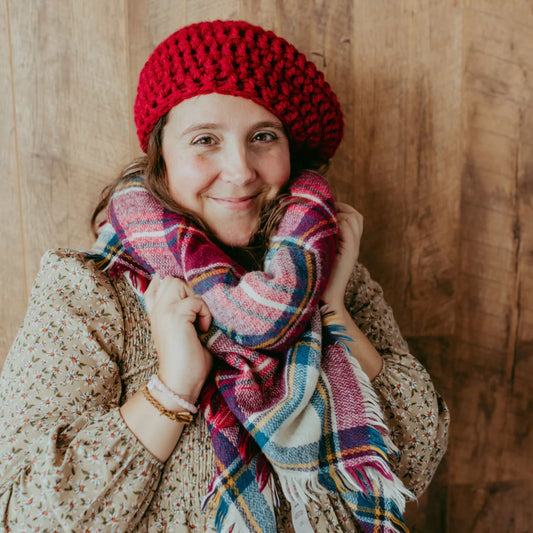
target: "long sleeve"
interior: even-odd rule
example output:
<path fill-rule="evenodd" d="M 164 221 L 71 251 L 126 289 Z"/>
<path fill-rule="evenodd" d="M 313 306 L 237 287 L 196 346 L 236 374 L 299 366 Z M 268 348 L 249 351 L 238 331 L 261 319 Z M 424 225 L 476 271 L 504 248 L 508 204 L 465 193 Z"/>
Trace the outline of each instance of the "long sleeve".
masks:
<path fill-rule="evenodd" d="M 124 328 L 120 304 L 110 280 L 89 262 L 81 262 L 79 254 L 56 250 L 44 256 L 32 292 L 26 317 L 7 358 L 0 381 L 0 520 L 0 527 L 10 531 L 27 530 L 108 531 L 111 523 L 114 531 L 130 531 L 149 504 L 158 482 L 163 465 L 143 448 L 121 418 L 118 406 L 121 396 L 121 384 L 117 360 L 123 347 Z"/>
<path fill-rule="evenodd" d="M 446 450 L 448 437 L 449 421 L 449 411 L 444 401 L 435 389 L 427 371 L 423 366 L 409 351 L 408 345 L 401 334 L 391 309 L 385 301 L 382 290 L 378 283 L 372 280 L 366 268 L 358 263 L 347 288 L 345 303 L 355 323 L 372 343 L 383 358 L 383 369 L 373 381 L 373 385 L 378 395 L 393 440 L 399 451 L 399 455 L 395 469 L 397 474 L 411 491 L 417 496 L 424 492 L 432 478 Z"/>

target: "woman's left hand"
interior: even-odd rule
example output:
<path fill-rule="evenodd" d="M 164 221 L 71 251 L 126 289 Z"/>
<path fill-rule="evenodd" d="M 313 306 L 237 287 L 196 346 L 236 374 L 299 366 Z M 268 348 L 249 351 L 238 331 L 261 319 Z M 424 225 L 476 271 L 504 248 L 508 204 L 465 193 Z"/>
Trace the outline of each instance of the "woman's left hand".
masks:
<path fill-rule="evenodd" d="M 330 278 L 322 297 L 322 301 L 334 310 L 338 311 L 344 307 L 344 297 L 346 288 L 354 267 L 358 259 L 361 239 L 363 231 L 363 217 L 356 209 L 345 203 L 337 202 L 337 213 L 339 233 L 339 239 L 336 257 Z"/>

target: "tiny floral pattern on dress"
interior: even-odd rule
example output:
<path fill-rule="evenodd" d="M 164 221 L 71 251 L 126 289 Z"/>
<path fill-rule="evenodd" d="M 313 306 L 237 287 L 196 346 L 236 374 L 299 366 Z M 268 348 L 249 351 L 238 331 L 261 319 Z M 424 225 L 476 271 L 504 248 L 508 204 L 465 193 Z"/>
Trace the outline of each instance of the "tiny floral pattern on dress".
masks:
<path fill-rule="evenodd" d="M 157 355 L 151 339 L 149 319 L 125 276 L 112 281 L 80 252 L 57 250 L 45 254 L 33 289 L 25 321 L 9 353 L 0 380 L 0 432 L 7 437 L 0 441 L 0 523 L 9 531 L 171 531 L 215 531 L 212 513 L 201 511 L 201 505 L 214 471 L 214 456 L 206 423 L 200 413 L 185 430 L 173 454 L 163 465 L 142 446 L 120 417 L 119 406 L 135 393 L 157 369 Z M 358 264 L 348 288 L 346 304 L 356 323 L 374 344 L 385 360 L 383 370 L 373 381 L 399 454 L 395 471 L 415 494 L 420 494 L 428 484 L 446 448 L 448 412 L 422 365 L 409 353 L 379 286 L 371 280 L 365 268 Z M 307 507 L 310 522 L 315 532 L 357 532 L 349 510 L 335 494 L 322 494 Z M 278 530 L 293 533 L 289 503 L 281 496 Z"/>

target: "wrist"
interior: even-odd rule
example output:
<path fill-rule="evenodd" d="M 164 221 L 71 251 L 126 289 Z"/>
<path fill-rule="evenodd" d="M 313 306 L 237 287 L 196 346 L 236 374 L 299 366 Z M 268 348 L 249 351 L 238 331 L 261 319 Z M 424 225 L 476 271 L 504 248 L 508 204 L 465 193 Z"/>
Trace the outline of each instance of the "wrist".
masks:
<path fill-rule="evenodd" d="M 174 400 L 167 395 L 160 391 L 156 389 L 151 389 L 150 394 L 162 405 L 168 410 L 173 411 L 183 410 L 183 408 Z"/>
<path fill-rule="evenodd" d="M 205 381 L 205 378 L 194 378 L 189 373 L 182 371 L 179 372 L 175 371 L 167 371 L 160 366 L 157 375 L 158 379 L 171 391 L 189 403 L 194 404 L 199 397 Z"/>
<path fill-rule="evenodd" d="M 168 402 L 188 411 L 193 414 L 197 413 L 198 409 L 194 403 L 190 401 L 182 395 L 178 394 L 172 390 L 160 379 L 158 375 L 153 375 L 147 384 L 147 387 L 151 393 L 157 392 L 165 396 L 168 400 Z"/>
<path fill-rule="evenodd" d="M 326 312 L 331 312 L 338 316 L 345 316 L 348 312 L 344 304 L 344 300 L 335 300 L 331 301 L 330 300 L 326 301 L 323 301 L 322 310 Z"/>

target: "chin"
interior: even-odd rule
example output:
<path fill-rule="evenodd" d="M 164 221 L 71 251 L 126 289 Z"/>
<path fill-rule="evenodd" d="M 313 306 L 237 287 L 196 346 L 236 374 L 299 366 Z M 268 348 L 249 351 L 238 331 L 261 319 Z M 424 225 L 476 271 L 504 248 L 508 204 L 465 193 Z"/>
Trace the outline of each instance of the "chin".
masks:
<path fill-rule="evenodd" d="M 226 246 L 231 246 L 241 248 L 249 245 L 252 238 L 257 230 L 259 223 L 259 217 L 246 217 L 232 216 L 225 219 L 215 220 L 208 221 L 208 226 L 219 241 Z"/>
<path fill-rule="evenodd" d="M 251 235 L 239 236 L 235 236 L 233 235 L 229 236 L 221 235 L 217 235 L 217 237 L 221 243 L 227 246 L 234 247 L 244 247 L 248 245 L 250 241 Z"/>
<path fill-rule="evenodd" d="M 236 229 L 228 228 L 223 231 L 214 231 L 215 235 L 219 241 L 223 244 L 227 246 L 236 247 L 244 247 L 248 245 L 255 231 L 255 228 L 247 230 L 243 230 L 243 228 Z"/>

